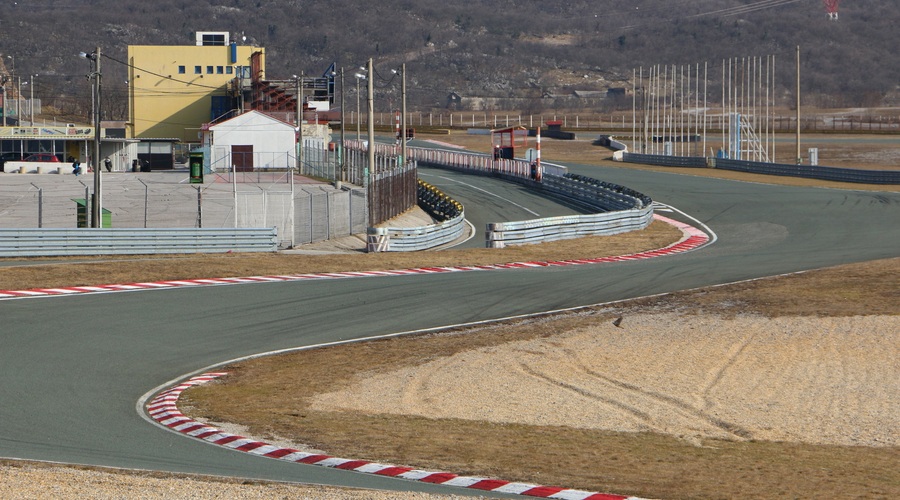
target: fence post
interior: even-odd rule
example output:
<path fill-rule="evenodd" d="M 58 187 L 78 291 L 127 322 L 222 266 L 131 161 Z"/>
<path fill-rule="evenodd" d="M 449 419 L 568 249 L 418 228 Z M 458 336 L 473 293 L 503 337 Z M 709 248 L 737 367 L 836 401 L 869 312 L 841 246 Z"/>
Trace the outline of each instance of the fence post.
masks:
<path fill-rule="evenodd" d="M 197 227 L 202 229 L 202 193 L 199 185 L 197 188 Z"/>
<path fill-rule="evenodd" d="M 142 181 L 139 177 L 137 180 L 145 187 L 144 202 L 144 210 L 143 227 L 147 229 L 148 211 L 148 188 L 147 184 Z"/>
<path fill-rule="evenodd" d="M 38 190 L 38 211 L 37 209 L 38 217 L 38 223 L 37 227 L 42 229 L 42 216 L 43 208 L 42 189 L 33 183 L 29 183 Z"/>

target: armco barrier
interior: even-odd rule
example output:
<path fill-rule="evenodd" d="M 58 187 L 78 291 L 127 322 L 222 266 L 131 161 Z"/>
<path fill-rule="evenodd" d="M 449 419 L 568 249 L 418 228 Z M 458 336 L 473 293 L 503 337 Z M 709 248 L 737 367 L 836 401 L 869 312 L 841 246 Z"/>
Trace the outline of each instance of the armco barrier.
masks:
<path fill-rule="evenodd" d="M 533 179 L 531 163 L 525 160 L 515 159 L 495 159 L 490 155 L 478 153 L 416 148 L 409 148 L 409 156 L 422 165 L 430 165 L 472 173 L 497 176 L 517 181 L 529 181 Z M 568 170 L 564 167 L 550 164 L 542 163 L 541 168 L 543 175 L 564 175 Z"/>
<path fill-rule="evenodd" d="M 370 227 L 367 233 L 367 252 L 416 251 L 425 250 L 452 242 L 461 236 L 465 227 L 465 214 L 461 204 L 449 197 L 433 186 L 418 179 L 417 196 L 419 206 L 433 217 L 442 222 L 425 226 L 412 228 Z"/>
<path fill-rule="evenodd" d="M 552 195 L 569 199 L 599 212 L 633 209 L 651 205 L 652 200 L 643 194 L 626 187 L 575 174 L 566 174 L 565 176 L 545 175 L 540 184 L 540 189 Z"/>
<path fill-rule="evenodd" d="M 465 217 L 463 212 L 460 215 L 450 220 L 436 224 L 412 228 L 369 228 L 367 238 L 367 252 L 408 251 L 418 251 L 425 250 L 449 243 L 462 236 L 465 225 Z"/>
<path fill-rule="evenodd" d="M 0 257 L 70 256 L 93 255 L 124 255 L 190 253 L 265 252 L 277 252 L 277 228 L 174 228 L 117 229 L 81 228 L 77 229 L 0 229 Z"/>
<path fill-rule="evenodd" d="M 652 221 L 652 201 L 649 197 L 626 187 L 579 175 L 567 174 L 563 176 L 545 175 L 539 185 L 541 189 L 553 195 L 571 200 L 602 213 L 555 217 L 525 221 L 488 224 L 486 228 L 486 247 L 491 248 L 503 248 L 508 245 L 526 244 L 575 238 L 592 235 L 610 235 L 646 228 Z"/>
<path fill-rule="evenodd" d="M 622 157 L 622 161 L 626 162 L 662 166 L 697 168 L 712 168 L 760 174 L 797 177 L 841 182 L 875 184 L 900 184 L 900 171 L 879 171 L 820 166 L 767 163 L 719 158 L 687 157 L 626 153 Z"/>
<path fill-rule="evenodd" d="M 514 222 L 488 224 L 486 231 L 486 247 L 491 248 L 503 248 L 509 245 L 517 245 L 569 239 L 593 235 L 611 235 L 646 228 L 652 221 L 653 212 L 652 207 L 648 206 L 642 208 L 595 214 L 564 216 Z"/>
<path fill-rule="evenodd" d="M 410 153 L 419 163 L 468 172 L 502 177 L 548 193 L 554 196 L 565 198 L 602 213 L 598 214 L 561 217 L 518 222 L 488 224 L 486 230 L 486 247 L 491 248 L 500 248 L 510 245 L 574 238 L 589 235 L 606 235 L 645 228 L 650 224 L 652 212 L 650 198 L 629 188 L 586 177 L 566 173 L 567 169 L 561 166 L 542 164 L 542 181 L 535 181 L 532 177 L 531 164 L 522 160 L 496 160 L 492 156 L 462 152 L 414 148 Z"/>

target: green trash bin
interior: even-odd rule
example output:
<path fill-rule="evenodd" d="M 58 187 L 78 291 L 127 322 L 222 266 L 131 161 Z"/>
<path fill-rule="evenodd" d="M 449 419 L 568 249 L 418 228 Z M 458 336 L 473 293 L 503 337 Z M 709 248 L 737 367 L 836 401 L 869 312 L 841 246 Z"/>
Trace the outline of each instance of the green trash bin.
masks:
<path fill-rule="evenodd" d="M 190 183 L 203 183 L 203 172 L 204 156 L 203 152 L 191 152 L 189 155 Z"/>
<path fill-rule="evenodd" d="M 91 227 L 90 223 L 91 211 L 89 206 L 82 197 L 78 199 L 71 199 L 76 203 L 77 209 L 76 220 L 78 228 L 86 228 Z M 111 228 L 111 211 L 106 209 L 101 209 L 101 228 Z"/>

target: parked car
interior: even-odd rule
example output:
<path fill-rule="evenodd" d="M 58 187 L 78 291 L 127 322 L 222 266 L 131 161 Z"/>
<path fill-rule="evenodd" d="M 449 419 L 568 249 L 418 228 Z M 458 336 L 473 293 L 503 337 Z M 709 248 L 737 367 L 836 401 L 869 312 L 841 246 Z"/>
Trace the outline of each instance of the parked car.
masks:
<path fill-rule="evenodd" d="M 48 153 L 36 153 L 38 154 L 33 154 L 25 158 L 24 161 L 29 162 L 60 162 L 60 159 L 56 155 Z"/>

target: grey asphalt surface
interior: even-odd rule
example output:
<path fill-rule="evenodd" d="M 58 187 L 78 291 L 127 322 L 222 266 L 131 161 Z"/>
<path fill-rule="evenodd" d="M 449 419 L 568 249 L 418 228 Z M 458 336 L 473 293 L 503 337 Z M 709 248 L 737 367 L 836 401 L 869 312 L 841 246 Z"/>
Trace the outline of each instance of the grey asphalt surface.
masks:
<path fill-rule="evenodd" d="M 524 186 L 490 177 L 475 176 L 468 174 L 437 168 L 419 167 L 418 177 L 439 189 L 461 203 L 465 208 L 466 219 L 475 229 L 475 236 L 454 248 L 485 248 L 485 230 L 488 223 L 526 220 L 557 216 L 589 213 L 583 209 L 565 204 L 559 200 L 554 200 L 530 190 Z"/>
<path fill-rule="evenodd" d="M 900 256 L 900 194 L 766 185 L 606 167 L 573 166 L 572 171 L 628 186 L 697 217 L 718 233 L 718 243 L 691 253 L 645 261 L 570 267 L 225 286 L 0 301 L 0 457 L 376 488 L 467 494 L 463 490 L 275 461 L 228 450 L 174 434 L 146 422 L 135 409 L 139 398 L 153 389 L 237 357 L 267 351 L 578 306 L 813 268 Z M 527 206 L 513 187 L 503 196 Z M 482 187 L 480 177 L 470 176 L 470 184 Z M 441 186 L 453 197 L 455 187 Z"/>

